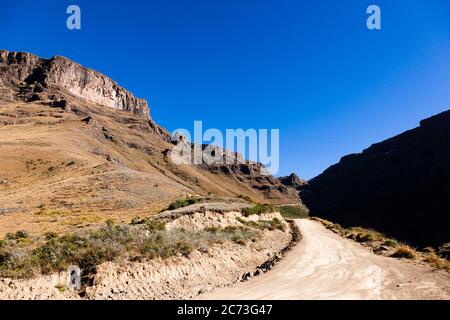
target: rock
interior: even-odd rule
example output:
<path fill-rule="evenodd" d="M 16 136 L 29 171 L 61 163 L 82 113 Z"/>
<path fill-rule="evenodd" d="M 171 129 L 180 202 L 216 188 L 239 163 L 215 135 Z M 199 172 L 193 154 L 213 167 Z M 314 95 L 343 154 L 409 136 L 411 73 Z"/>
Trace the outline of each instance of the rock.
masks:
<path fill-rule="evenodd" d="M 37 83 L 34 88 L 35 92 L 43 92 L 45 87 L 56 87 L 67 91 L 79 98 L 104 106 L 125 111 L 129 111 L 136 115 L 150 119 L 148 103 L 145 100 L 137 98 L 128 91 L 120 86 L 114 81 L 106 76 L 96 71 L 84 67 L 66 58 L 60 56 L 56 56 L 50 59 L 42 59 L 30 53 L 18 52 L 11 52 L 4 50 L 0 50 L 0 63 L 6 66 L 0 74 L 0 78 L 4 84 L 16 82 L 24 82 L 27 84 Z"/>
<path fill-rule="evenodd" d="M 90 116 L 83 118 L 81 121 L 84 123 L 88 124 L 92 123 L 93 119 L 91 116 Z"/>
<path fill-rule="evenodd" d="M 380 246 L 375 248 L 372 250 L 376 253 L 381 252 L 385 252 L 391 250 L 391 248 L 383 245 Z"/>
<path fill-rule="evenodd" d="M 37 83 L 33 89 L 33 92 L 37 93 L 41 93 L 45 91 L 45 89 L 43 85 L 39 83 Z"/>
<path fill-rule="evenodd" d="M 67 100 L 63 99 L 59 100 L 50 102 L 50 106 L 54 108 L 60 108 L 65 109 L 69 108 L 69 102 Z"/>
<path fill-rule="evenodd" d="M 284 177 L 277 178 L 283 185 L 295 188 L 296 189 L 297 189 L 303 186 L 307 185 L 307 182 L 303 180 L 302 180 L 294 173 L 293 173 L 291 175 Z"/>

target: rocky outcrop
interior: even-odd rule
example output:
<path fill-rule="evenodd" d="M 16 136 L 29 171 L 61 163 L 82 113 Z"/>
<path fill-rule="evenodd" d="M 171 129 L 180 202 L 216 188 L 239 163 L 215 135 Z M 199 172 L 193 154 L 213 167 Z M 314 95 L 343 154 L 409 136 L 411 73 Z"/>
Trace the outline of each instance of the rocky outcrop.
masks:
<path fill-rule="evenodd" d="M 307 184 L 307 182 L 301 179 L 294 173 L 291 174 L 291 175 L 284 177 L 279 177 L 278 179 L 283 185 L 297 189 L 299 189 Z"/>
<path fill-rule="evenodd" d="M 137 98 L 128 91 L 120 86 L 114 81 L 106 76 L 96 71 L 84 67 L 70 60 L 60 56 L 56 56 L 50 59 L 42 59 L 30 53 L 18 52 L 11 52 L 4 50 L 0 50 L 0 77 L 4 86 L 13 88 L 22 87 L 17 93 L 16 98 L 20 99 L 21 95 L 28 85 L 40 84 L 44 89 L 55 88 L 61 89 L 77 97 L 93 103 L 116 109 L 133 112 L 136 115 L 149 118 L 149 108 L 147 102 L 143 99 Z M 0 94 L 7 90 L 3 89 Z M 39 99 L 36 95 L 34 99 Z M 6 97 L 6 93 L 2 95 Z"/>
<path fill-rule="evenodd" d="M 317 177 L 309 181 L 309 185 L 303 187 L 301 193 L 302 200 L 310 209 L 312 214 L 320 216 L 347 226 L 361 226 L 374 228 L 389 235 L 419 246 L 438 245 L 450 241 L 449 225 L 450 219 L 450 110 L 420 122 L 419 127 L 372 146 L 361 153 L 343 157 L 339 163 L 331 167 Z"/>
<path fill-rule="evenodd" d="M 197 167 L 210 172 L 216 175 L 223 175 L 236 181 L 236 183 L 241 184 L 263 195 L 265 199 L 276 200 L 290 200 L 290 202 L 300 202 L 296 188 L 292 185 L 283 184 L 282 181 L 272 175 L 268 169 L 261 163 L 247 160 L 246 161 L 241 153 L 232 151 L 213 145 L 201 145 L 192 143 L 186 139 L 183 135 L 177 133 L 172 139 L 172 143 L 176 146 L 174 150 L 166 150 L 166 156 L 177 163 L 186 163 L 193 164 Z M 296 182 L 301 183 L 301 181 L 297 176 Z"/>

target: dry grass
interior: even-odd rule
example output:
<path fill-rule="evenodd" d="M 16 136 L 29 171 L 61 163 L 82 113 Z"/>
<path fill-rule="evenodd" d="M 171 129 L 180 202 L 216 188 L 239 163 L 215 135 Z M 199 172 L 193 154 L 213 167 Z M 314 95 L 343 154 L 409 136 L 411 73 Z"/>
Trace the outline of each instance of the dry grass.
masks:
<path fill-rule="evenodd" d="M 444 270 L 450 271 L 450 262 L 447 260 L 438 256 L 436 253 L 432 252 L 425 257 L 424 261 L 431 264 L 437 268 L 442 269 L 446 269 Z"/>
<path fill-rule="evenodd" d="M 404 244 L 401 244 L 396 247 L 394 252 L 393 252 L 388 256 L 395 258 L 401 258 L 415 260 L 419 258 L 419 255 L 416 250 L 409 246 Z"/>

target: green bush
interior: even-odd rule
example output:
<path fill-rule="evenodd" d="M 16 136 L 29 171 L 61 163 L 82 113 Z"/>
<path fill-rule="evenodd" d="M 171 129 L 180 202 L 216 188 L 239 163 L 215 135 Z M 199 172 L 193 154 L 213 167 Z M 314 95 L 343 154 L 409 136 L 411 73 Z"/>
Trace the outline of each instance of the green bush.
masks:
<path fill-rule="evenodd" d="M 248 217 L 252 215 L 260 215 L 266 213 L 271 213 L 276 211 L 275 207 L 269 204 L 256 204 L 255 206 L 242 209 L 242 214 L 246 217 Z"/>
<path fill-rule="evenodd" d="M 396 247 L 398 245 L 398 241 L 394 239 L 386 239 L 383 244 L 383 245 L 392 247 Z"/>
<path fill-rule="evenodd" d="M 194 204 L 198 203 L 202 201 L 202 199 L 197 197 L 189 197 L 191 198 L 181 199 L 176 201 L 172 203 L 168 206 L 167 210 L 173 210 L 181 208 Z"/>
<path fill-rule="evenodd" d="M 144 218 L 136 217 L 132 219 L 131 224 L 132 225 L 145 225 L 148 231 L 156 231 L 158 230 L 161 231 L 165 230 L 165 223 L 157 219 L 153 218 Z"/>
<path fill-rule="evenodd" d="M 119 259 L 150 258 L 160 257 L 167 258 L 179 254 L 187 256 L 194 250 L 206 251 L 212 244 L 230 241 L 243 244 L 248 240 L 255 240 L 260 235 L 256 231 L 240 227 L 212 228 L 199 231 L 187 231 L 182 229 L 167 231 L 163 222 L 154 219 L 148 219 L 137 225 L 115 225 L 110 221 L 97 231 L 92 231 L 81 234 L 70 234 L 62 236 L 53 233 L 45 235 L 46 242 L 38 247 L 34 244 L 24 248 L 22 244 L 14 240 L 2 240 L 0 250 L 0 277 L 23 278 L 65 270 L 71 265 L 78 265 L 85 275 L 94 272 L 97 265 L 107 261 L 115 261 Z M 10 234 L 10 239 L 25 236 L 20 234 Z M 141 255 L 136 257 L 136 253 Z"/>
<path fill-rule="evenodd" d="M 247 227 L 262 230 L 266 229 L 271 231 L 274 230 L 278 230 L 285 231 L 285 226 L 279 219 L 275 218 L 271 220 L 261 220 L 257 222 L 255 221 L 250 220 L 246 220 L 239 218 L 237 218 L 237 222 L 238 221 Z"/>
<path fill-rule="evenodd" d="M 283 217 L 287 219 L 297 219 L 308 218 L 309 216 L 309 209 L 305 206 L 302 205 L 298 206 L 279 206 L 278 209 Z"/>
<path fill-rule="evenodd" d="M 17 231 L 15 234 L 11 233 L 6 234 L 5 239 L 6 240 L 21 240 L 28 239 L 29 237 L 29 235 L 27 231 L 23 231 L 23 230 L 21 231 Z"/>

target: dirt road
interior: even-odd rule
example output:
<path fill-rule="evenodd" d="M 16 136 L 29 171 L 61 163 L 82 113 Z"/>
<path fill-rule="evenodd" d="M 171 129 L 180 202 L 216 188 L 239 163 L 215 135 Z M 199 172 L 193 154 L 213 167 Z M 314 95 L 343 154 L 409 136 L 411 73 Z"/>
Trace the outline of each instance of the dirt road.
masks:
<path fill-rule="evenodd" d="M 296 220 L 302 234 L 302 240 L 276 265 L 274 269 L 263 275 L 227 288 L 215 290 L 198 297 L 198 299 L 370 299 L 450 299 L 450 275 L 447 271 L 435 270 L 424 264 L 398 260 L 375 255 L 357 243 L 341 237 L 326 229 L 319 223 L 309 220 Z"/>

